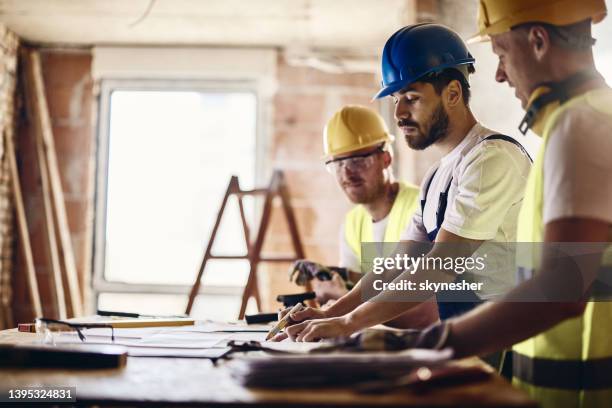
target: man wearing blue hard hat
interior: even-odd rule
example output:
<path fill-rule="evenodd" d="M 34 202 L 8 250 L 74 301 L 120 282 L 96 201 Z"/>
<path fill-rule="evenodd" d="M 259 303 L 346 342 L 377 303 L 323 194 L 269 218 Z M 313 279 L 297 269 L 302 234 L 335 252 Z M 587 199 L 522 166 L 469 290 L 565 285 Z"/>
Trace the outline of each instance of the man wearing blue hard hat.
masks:
<path fill-rule="evenodd" d="M 521 145 L 513 139 L 486 128 L 477 121 L 470 109 L 469 75 L 474 72 L 474 59 L 459 36 L 448 28 L 437 24 L 425 23 L 402 28 L 390 37 L 383 50 L 382 61 L 383 87 L 374 98 L 391 96 L 395 104 L 395 117 L 408 145 L 414 149 L 421 150 L 434 145 L 444 152 L 443 158 L 427 172 L 420 189 L 420 204 L 409 226 L 402 235 L 402 253 L 427 258 L 470 257 L 475 250 L 487 243 L 489 261 L 485 270 L 461 277 L 454 271 L 424 270 L 414 264 L 411 276 L 414 281 L 427 279 L 450 283 L 469 280 L 483 282 L 478 289 L 462 291 L 459 300 L 449 292 L 422 289 L 418 294 L 404 292 L 404 297 L 385 296 L 389 291 L 363 297 L 376 278 L 372 273 L 369 280 L 364 277 L 356 287 L 327 310 L 307 309 L 292 316 L 293 321 L 311 319 L 287 328 L 288 335 L 300 342 L 347 335 L 389 320 L 433 296 L 437 298 L 441 320 L 464 313 L 485 300 L 496 298 L 514 285 L 514 252 L 506 246 L 516 240 L 517 219 L 530 166 L 530 158 Z M 398 268 L 389 275 L 390 281 L 403 271 Z M 374 296 L 383 302 L 364 301 Z M 424 242 L 428 251 L 422 253 Z"/>

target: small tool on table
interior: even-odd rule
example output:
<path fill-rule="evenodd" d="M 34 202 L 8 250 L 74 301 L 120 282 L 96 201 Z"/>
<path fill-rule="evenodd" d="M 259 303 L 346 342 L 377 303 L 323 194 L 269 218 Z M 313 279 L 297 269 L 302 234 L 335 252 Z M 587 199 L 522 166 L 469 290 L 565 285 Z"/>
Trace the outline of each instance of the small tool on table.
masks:
<path fill-rule="evenodd" d="M 269 340 L 277 334 L 289 324 L 292 320 L 290 316 L 294 313 L 299 312 L 304 306 L 300 303 L 296 303 L 292 308 L 270 331 L 266 337 L 265 341 Z"/>
<path fill-rule="evenodd" d="M 101 316 L 110 317 L 115 317 L 138 318 L 158 318 L 162 319 L 183 318 L 187 318 L 188 316 L 184 314 L 182 315 L 151 315 L 134 313 L 117 311 L 113 311 L 97 310 L 97 315 Z"/>
<path fill-rule="evenodd" d="M 313 299 L 317 298 L 315 292 L 304 292 L 306 293 L 291 294 L 277 295 L 277 301 L 283 303 L 284 308 L 292 307 L 296 304 L 303 303 L 307 300 Z"/>
<path fill-rule="evenodd" d="M 279 320 L 278 319 L 278 314 L 276 313 L 262 313 L 258 314 L 250 315 L 245 315 L 245 320 L 248 325 L 255 324 L 263 324 L 275 321 Z"/>

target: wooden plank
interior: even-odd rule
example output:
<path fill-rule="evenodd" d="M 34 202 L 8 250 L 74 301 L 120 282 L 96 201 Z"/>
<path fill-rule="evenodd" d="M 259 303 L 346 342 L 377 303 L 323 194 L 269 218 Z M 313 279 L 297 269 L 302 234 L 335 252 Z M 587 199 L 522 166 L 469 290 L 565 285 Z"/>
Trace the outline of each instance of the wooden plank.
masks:
<path fill-rule="evenodd" d="M 145 318 L 115 318 L 101 319 L 96 317 L 96 318 L 71 319 L 71 322 L 77 323 L 82 322 L 82 323 L 91 322 L 98 324 L 103 324 L 111 326 L 114 328 L 137 328 L 160 327 L 194 326 L 196 321 L 190 318 L 153 318 L 149 319 Z"/>
<path fill-rule="evenodd" d="M 51 279 L 54 290 L 54 294 L 57 313 L 57 317 L 61 319 L 67 319 L 66 302 L 62 277 L 62 272 L 60 263 L 58 243 L 56 236 L 55 218 L 51 195 L 51 189 L 49 179 L 48 163 L 45 154 L 43 141 L 41 137 L 40 121 L 36 120 L 32 120 L 34 127 L 34 135 L 40 177 L 42 190 L 45 224 L 47 249 L 51 266 Z M 26 100 L 28 109 L 31 117 L 36 110 L 35 107 L 34 93 L 32 89 L 32 82 L 28 79 L 25 84 L 27 89 L 26 94 Z M 27 65 L 31 62 L 26 60 L 26 71 L 29 71 Z"/>
<path fill-rule="evenodd" d="M 40 122 L 33 117 L 35 112 L 34 101 L 35 96 L 31 90 L 32 83 L 29 79 L 28 73 L 26 72 L 26 90 L 25 94 L 26 104 L 34 131 L 34 143 L 36 150 L 38 166 L 42 189 L 45 230 L 47 237 L 45 241 L 50 262 L 49 287 L 54 298 L 57 318 L 64 319 L 68 317 L 66 311 L 66 300 L 64 294 L 64 286 L 62 280 L 62 272 L 59 259 L 59 249 L 57 244 L 57 240 L 55 226 L 55 217 L 51 200 L 51 188 L 49 184 L 49 173 L 47 161 L 41 136 Z M 28 71 L 29 61 L 25 61 L 26 71 Z M 25 59 L 27 52 L 22 53 Z"/>
<path fill-rule="evenodd" d="M 11 182 L 17 219 L 19 234 L 19 240 L 25 263 L 26 275 L 25 273 L 30 298 L 35 318 L 43 316 L 41 301 L 32 253 L 32 250 L 26 218 L 24 205 L 16 159 L 15 147 L 10 136 L 5 133 L 6 149 L 6 153 L 8 156 L 9 166 L 11 174 Z"/>
<path fill-rule="evenodd" d="M 51 274 L 53 286 L 55 290 L 55 294 L 56 306 L 59 319 L 67 319 L 66 303 L 62 278 L 62 272 L 59 257 L 59 250 L 56 235 L 54 211 L 51 198 L 51 194 L 49 182 L 48 166 L 44 151 L 42 139 L 36 134 L 36 147 L 42 187 L 45 224 L 47 234 L 47 238 L 46 242 L 51 264 Z"/>
<path fill-rule="evenodd" d="M 83 305 L 75 259 L 71 240 L 63 192 L 49 113 L 45 94 L 40 57 L 38 51 L 31 51 L 27 54 L 27 68 L 29 87 L 35 110 L 34 115 L 43 143 L 48 169 L 51 194 L 56 219 L 64 270 L 67 283 L 71 309 L 74 316 L 81 316 Z"/>

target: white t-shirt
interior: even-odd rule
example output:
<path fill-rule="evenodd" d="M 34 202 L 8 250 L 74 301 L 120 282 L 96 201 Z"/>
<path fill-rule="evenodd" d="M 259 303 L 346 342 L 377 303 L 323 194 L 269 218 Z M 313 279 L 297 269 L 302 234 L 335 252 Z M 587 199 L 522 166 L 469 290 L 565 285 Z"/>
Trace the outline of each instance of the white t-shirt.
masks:
<path fill-rule="evenodd" d="M 451 183 L 447 199 L 447 207 L 441 228 L 464 238 L 488 241 L 481 249 L 487 254 L 487 268 L 476 278 L 478 282 L 484 282 L 483 290 L 478 293 L 482 299 L 491 298 L 508 290 L 515 282 L 515 254 L 504 244 L 516 242 L 517 220 L 531 163 L 528 157 L 515 144 L 502 140 L 482 140 L 497 133 L 477 124 L 468 133 L 463 141 L 431 168 L 427 173 L 421 186 L 421 200 L 430 178 L 431 182 L 423 215 L 419 206 L 411 222 L 400 239 L 424 242 L 428 241 L 427 233 L 437 229 L 436 215 L 440 194 L 446 191 L 447 187 Z"/>
<path fill-rule="evenodd" d="M 552 221 L 569 217 L 580 217 L 600 220 L 612 224 L 612 117 L 602 113 L 585 104 L 571 107 L 561 116 L 552 130 L 545 152 L 543 169 L 544 175 L 544 187 L 543 220 L 545 224 Z M 608 236 L 612 239 L 612 228 Z M 608 89 L 599 92 L 612 92 Z"/>
<path fill-rule="evenodd" d="M 340 231 L 340 243 L 339 266 L 350 270 L 357 273 L 361 272 L 361 267 L 360 260 L 349 244 L 346 238 L 345 225 L 343 221 Z M 389 214 L 385 217 L 377 222 L 372 221 L 372 230 L 373 242 L 384 242 L 384 239 L 389 218 Z"/>

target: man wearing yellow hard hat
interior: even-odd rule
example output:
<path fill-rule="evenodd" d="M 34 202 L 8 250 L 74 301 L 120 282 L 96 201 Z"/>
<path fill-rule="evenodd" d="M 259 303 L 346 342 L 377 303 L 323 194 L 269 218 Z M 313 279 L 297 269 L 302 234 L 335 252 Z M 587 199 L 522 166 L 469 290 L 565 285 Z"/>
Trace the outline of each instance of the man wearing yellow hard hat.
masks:
<path fill-rule="evenodd" d="M 340 298 L 361 278 L 361 242 L 397 242 L 410 221 L 417 207 L 419 187 L 393 179 L 391 146 L 393 140 L 382 117 L 377 112 L 363 106 L 351 105 L 344 107 L 334 114 L 324 129 L 323 142 L 326 168 L 334 177 L 342 190 L 351 203 L 356 204 L 346 215 L 340 233 L 340 261 L 338 266 L 326 266 L 307 260 L 296 261 L 292 269 L 292 277 L 299 284 L 310 281 L 321 305 Z M 432 300 L 390 323 L 397 326 L 418 328 L 427 326 L 438 319 L 436 303 Z"/>
<path fill-rule="evenodd" d="M 541 243 L 540 254 L 518 259 L 519 273 L 528 279 L 508 295 L 508 299 L 523 299 L 535 290 L 547 292 L 550 300 L 528 303 L 502 302 L 488 305 L 449 323 L 448 337 L 443 346 L 452 347 L 459 356 L 490 352 L 514 344 L 514 383 L 524 388 L 545 407 L 612 407 L 612 308 L 609 279 L 602 279 L 612 266 L 612 258 L 609 243 L 612 239 L 612 91 L 595 67 L 592 48 L 591 24 L 601 21 L 606 15 L 605 0 L 480 0 L 479 31 L 473 40 L 490 39 L 493 51 L 500 58 L 495 79 L 512 87 L 526 112 L 519 128 L 524 134 L 529 128 L 542 138 L 542 144 L 530 174 L 518 225 L 518 241 Z M 591 248 L 581 256 L 568 256 L 561 262 L 550 255 L 556 246 L 569 253 L 576 247 L 586 247 L 585 241 Z"/>

